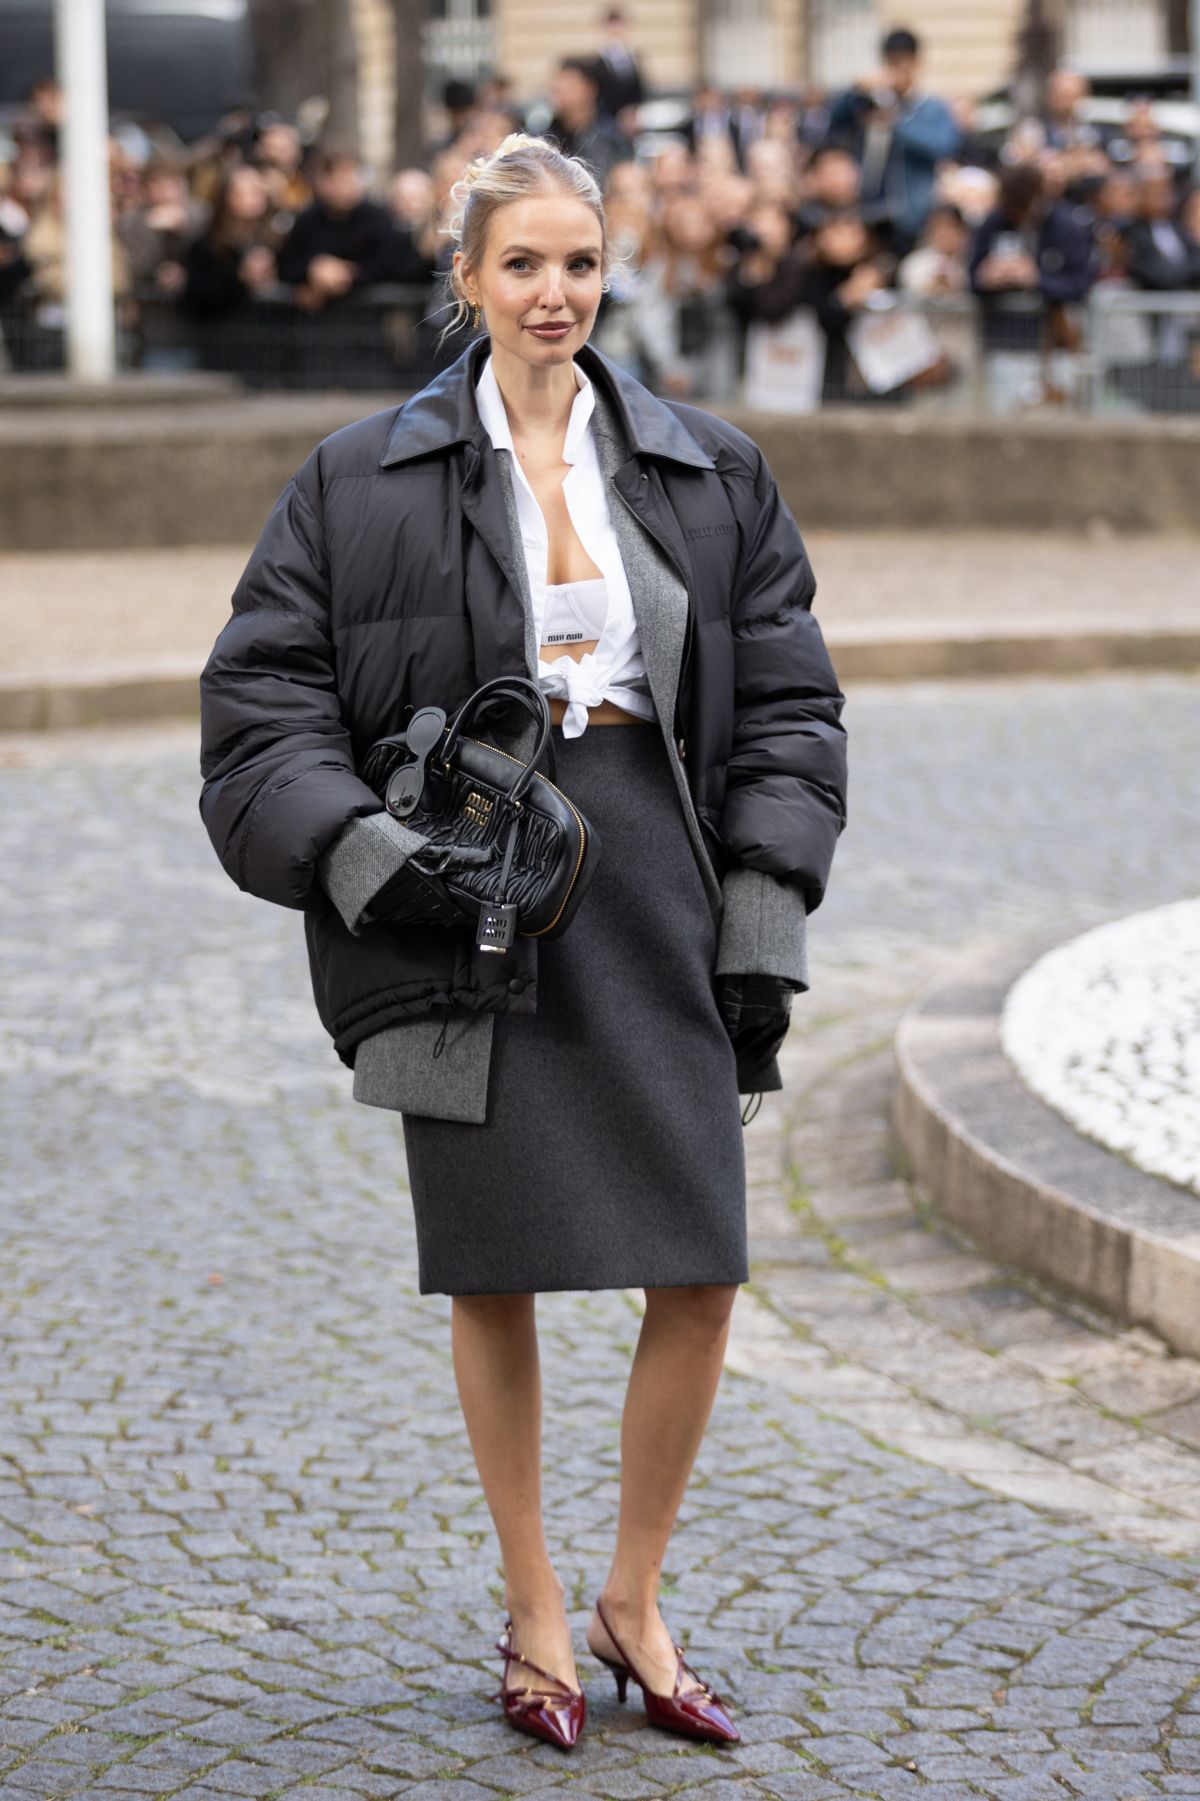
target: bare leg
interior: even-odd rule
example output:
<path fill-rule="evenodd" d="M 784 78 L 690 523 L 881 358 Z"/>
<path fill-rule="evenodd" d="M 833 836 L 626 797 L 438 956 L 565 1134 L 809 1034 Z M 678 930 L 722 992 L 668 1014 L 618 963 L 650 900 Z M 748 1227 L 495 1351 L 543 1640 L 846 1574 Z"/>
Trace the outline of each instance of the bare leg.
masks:
<path fill-rule="evenodd" d="M 663 1558 L 714 1401 L 723 1364 L 736 1285 L 699 1285 L 646 1290 L 646 1307 L 628 1385 L 621 1430 L 621 1499 L 616 1549 L 600 1597 L 622 1643 L 655 1693 L 672 1693 L 676 1668 L 673 1640 L 658 1610 L 658 1592 Z M 619 1655 L 595 1611 L 586 1630 L 589 1647 L 610 1657 Z M 695 1685 L 685 1676 L 684 1691 Z"/>
<path fill-rule="evenodd" d="M 514 1647 L 573 1687 L 578 1684 L 564 1604 L 564 1587 L 551 1563 L 544 1536 L 541 1489 L 541 1385 L 534 1294 L 454 1296 L 452 1304 L 451 1345 L 461 1407 L 488 1506 L 497 1531 L 505 1575 L 505 1601 L 514 1623 Z M 505 1662 L 505 1686 L 522 1685 L 517 1666 Z"/>

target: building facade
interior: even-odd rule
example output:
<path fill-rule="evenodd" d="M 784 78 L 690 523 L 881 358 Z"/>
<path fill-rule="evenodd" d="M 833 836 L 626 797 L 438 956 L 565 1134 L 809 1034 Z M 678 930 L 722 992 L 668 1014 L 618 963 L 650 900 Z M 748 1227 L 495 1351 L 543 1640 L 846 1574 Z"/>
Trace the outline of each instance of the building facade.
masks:
<path fill-rule="evenodd" d="M 633 40 L 650 81 L 658 88 L 681 88 L 706 78 L 723 87 L 797 88 L 812 81 L 823 86 L 842 86 L 877 66 L 879 37 L 891 26 L 906 24 L 924 40 L 926 84 L 947 96 L 977 96 L 1003 84 L 1012 73 L 1016 33 L 1024 16 L 1025 0 L 914 0 L 900 8 L 873 0 L 629 0 Z M 522 96 L 543 91 L 554 56 L 592 49 L 601 8 L 567 15 L 557 0 L 497 0 L 493 26 L 497 67 L 509 75 Z M 487 0 L 463 0 L 464 4 L 483 5 Z M 1136 8 L 1141 0 L 1123 0 Z"/>
<path fill-rule="evenodd" d="M 704 79 L 725 88 L 799 89 L 811 83 L 834 90 L 877 68 L 881 34 L 894 26 L 907 25 L 924 43 L 923 85 L 949 99 L 981 97 L 1007 84 L 1015 70 L 1018 38 L 1030 0 L 740 0 L 625 0 L 634 44 L 652 90 L 679 92 Z M 469 79 L 494 71 L 506 75 L 524 103 L 545 95 L 556 58 L 595 50 L 605 0 L 571 11 L 558 0 L 432 0 L 422 49 L 431 100 L 449 75 Z M 1178 0 L 1058 0 L 1063 59 L 1094 73 L 1127 72 L 1132 80 L 1160 72 L 1178 50 Z M 370 160 L 387 160 L 395 57 L 412 51 L 395 44 L 389 0 L 352 0 L 361 52 L 364 147 Z"/>

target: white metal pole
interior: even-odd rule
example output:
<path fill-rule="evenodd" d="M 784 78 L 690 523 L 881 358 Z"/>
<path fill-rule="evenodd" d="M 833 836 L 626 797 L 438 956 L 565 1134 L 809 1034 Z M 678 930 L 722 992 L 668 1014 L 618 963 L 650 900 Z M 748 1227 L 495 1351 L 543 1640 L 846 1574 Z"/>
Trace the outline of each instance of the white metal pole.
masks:
<path fill-rule="evenodd" d="M 63 97 L 61 188 L 66 238 L 66 294 L 68 361 L 71 376 L 89 382 L 110 382 L 115 371 L 115 328 L 112 278 L 110 193 L 108 159 L 108 113 L 104 0 L 55 0 L 57 74 Z"/>
<path fill-rule="evenodd" d="M 1192 174 L 1194 180 L 1200 181 L 1200 0 L 1191 0 L 1189 11 L 1189 45 L 1191 76 L 1191 97 L 1196 116 L 1194 122 L 1198 133 L 1193 140 L 1193 161 Z"/>

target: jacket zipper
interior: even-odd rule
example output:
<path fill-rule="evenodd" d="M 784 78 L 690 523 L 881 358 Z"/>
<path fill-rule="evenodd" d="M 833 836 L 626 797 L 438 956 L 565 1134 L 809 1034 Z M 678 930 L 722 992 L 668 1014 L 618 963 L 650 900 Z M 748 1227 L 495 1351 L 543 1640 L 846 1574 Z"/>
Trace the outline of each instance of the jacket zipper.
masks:
<path fill-rule="evenodd" d="M 685 634 L 685 642 L 681 661 L 675 701 L 674 729 L 681 759 L 685 759 L 687 754 L 686 734 L 683 730 L 682 708 L 692 651 L 694 631 L 694 618 L 693 605 L 689 594 L 688 618 Z"/>

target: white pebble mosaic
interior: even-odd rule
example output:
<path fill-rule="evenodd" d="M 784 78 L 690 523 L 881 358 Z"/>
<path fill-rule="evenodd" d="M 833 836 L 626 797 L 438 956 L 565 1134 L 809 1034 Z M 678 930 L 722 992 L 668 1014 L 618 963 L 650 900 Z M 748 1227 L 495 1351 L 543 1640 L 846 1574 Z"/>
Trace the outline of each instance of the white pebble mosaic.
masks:
<path fill-rule="evenodd" d="M 1084 1134 L 1152 1174 L 1200 1192 L 1200 899 L 1163 906 L 1101 925 L 1043 955 L 1010 987 L 1000 1014 L 1002 1048 L 1029 1087 Z"/>

